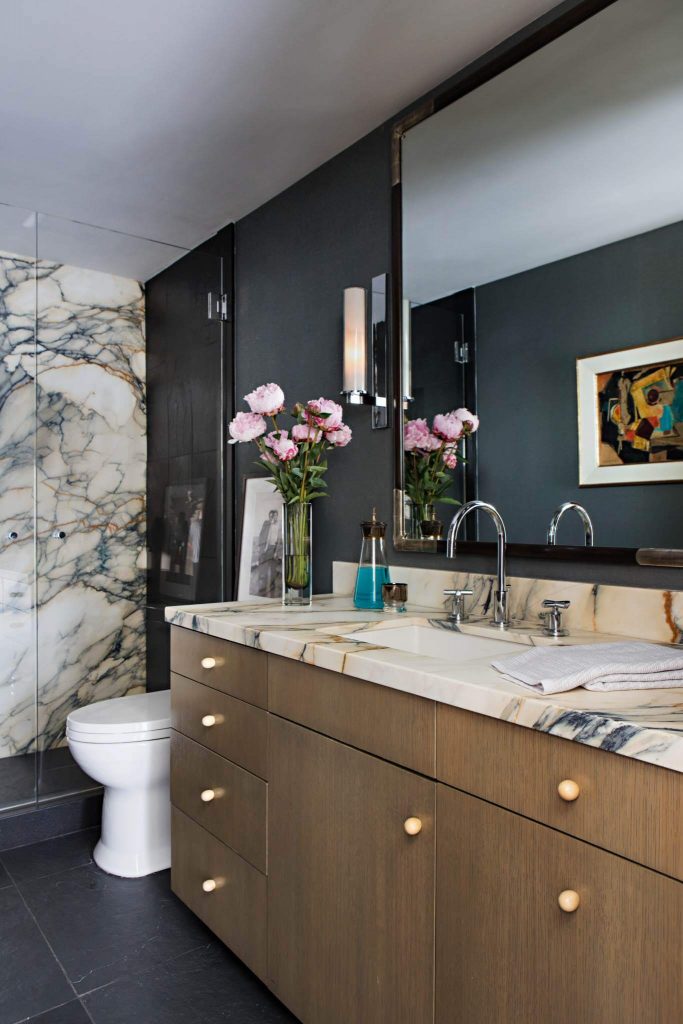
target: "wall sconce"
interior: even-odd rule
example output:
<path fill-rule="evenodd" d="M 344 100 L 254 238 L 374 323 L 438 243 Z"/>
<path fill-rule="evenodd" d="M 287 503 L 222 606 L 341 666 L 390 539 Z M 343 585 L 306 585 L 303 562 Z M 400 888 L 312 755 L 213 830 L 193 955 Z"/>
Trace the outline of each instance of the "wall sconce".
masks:
<path fill-rule="evenodd" d="M 368 359 L 366 290 L 360 287 L 351 287 L 344 290 L 343 315 L 343 384 L 342 393 L 347 404 L 372 406 L 373 410 L 372 417 L 372 429 L 382 429 L 388 427 L 387 400 L 387 311 L 388 275 L 380 275 L 372 279 L 371 304 L 371 343 L 370 348 L 371 388 L 368 392 Z"/>

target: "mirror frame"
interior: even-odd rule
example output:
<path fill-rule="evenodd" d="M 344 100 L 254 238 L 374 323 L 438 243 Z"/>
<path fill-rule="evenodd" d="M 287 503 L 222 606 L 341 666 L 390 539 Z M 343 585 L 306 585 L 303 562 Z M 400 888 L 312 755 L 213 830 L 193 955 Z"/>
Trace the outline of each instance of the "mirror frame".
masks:
<path fill-rule="evenodd" d="M 476 61 L 456 76 L 454 83 L 443 91 L 419 104 L 393 124 L 391 134 L 391 341 L 393 371 L 395 482 L 393 496 L 393 545 L 396 550 L 404 552 L 446 553 L 446 540 L 416 539 L 406 535 L 404 505 L 404 456 L 402 443 L 404 420 L 402 393 L 402 356 L 401 337 L 403 248 L 402 243 L 402 143 L 405 135 L 413 127 L 494 78 L 616 2 L 618 0 L 580 0 L 573 5 L 562 4 Z M 683 566 L 683 550 L 620 547 L 550 546 L 546 544 L 522 544 L 510 542 L 507 551 L 513 557 L 550 559 L 554 561 L 592 562 L 600 564 L 627 565 Z M 495 554 L 496 543 L 464 540 L 458 543 L 459 551 L 472 554 Z"/>

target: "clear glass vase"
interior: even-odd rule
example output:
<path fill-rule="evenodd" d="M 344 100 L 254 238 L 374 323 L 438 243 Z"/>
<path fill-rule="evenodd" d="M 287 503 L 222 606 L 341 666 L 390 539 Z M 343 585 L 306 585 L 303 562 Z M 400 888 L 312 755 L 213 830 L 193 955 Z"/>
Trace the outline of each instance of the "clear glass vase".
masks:
<path fill-rule="evenodd" d="M 284 506 L 283 523 L 283 559 L 282 563 L 283 579 L 283 606 L 308 607 L 312 602 L 312 504 L 308 502 Z"/>

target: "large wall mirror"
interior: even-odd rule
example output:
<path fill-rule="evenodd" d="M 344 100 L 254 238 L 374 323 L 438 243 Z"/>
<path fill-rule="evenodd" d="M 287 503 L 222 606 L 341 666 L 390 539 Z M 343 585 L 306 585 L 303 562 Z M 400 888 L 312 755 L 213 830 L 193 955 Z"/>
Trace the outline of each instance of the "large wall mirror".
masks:
<path fill-rule="evenodd" d="M 594 557 L 633 560 L 637 549 L 683 549 L 683 4 L 678 0 L 617 0 L 437 111 L 426 111 L 397 129 L 394 241 L 396 400 L 399 407 L 395 541 L 403 549 L 435 550 L 457 503 L 476 497 L 495 504 L 506 522 L 509 542 L 559 557 L 576 557 L 591 538 L 586 522 L 574 511 L 560 520 L 552 553 L 547 537 L 553 515 L 564 502 L 579 503 L 591 518 Z M 478 415 L 480 428 L 472 434 L 465 416 L 434 422 L 436 416 L 467 408 Z M 488 522 L 471 517 L 470 541 L 490 540 Z"/>

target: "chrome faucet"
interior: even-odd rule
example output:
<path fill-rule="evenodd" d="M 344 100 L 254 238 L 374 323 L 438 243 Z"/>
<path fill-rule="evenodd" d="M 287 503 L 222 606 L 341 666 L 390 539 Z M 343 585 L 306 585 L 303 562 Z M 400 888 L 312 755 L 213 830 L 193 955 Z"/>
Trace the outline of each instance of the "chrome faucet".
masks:
<path fill-rule="evenodd" d="M 586 509 L 581 505 L 575 502 L 570 501 L 560 505 L 555 512 L 551 520 L 547 536 L 547 543 L 551 546 L 555 546 L 557 542 L 557 530 L 561 519 L 566 512 L 573 510 L 577 513 L 583 523 L 585 535 L 585 546 L 592 547 L 594 540 L 594 533 L 592 521 Z"/>
<path fill-rule="evenodd" d="M 497 580 L 494 598 L 493 623 L 504 629 L 509 625 L 509 616 L 508 601 L 509 589 L 506 576 L 506 529 L 501 515 L 493 505 L 479 500 L 473 500 L 460 507 L 453 517 L 449 528 L 447 542 L 447 557 L 455 558 L 457 537 L 462 523 L 470 512 L 480 510 L 487 512 L 493 521 L 497 532 Z"/>

